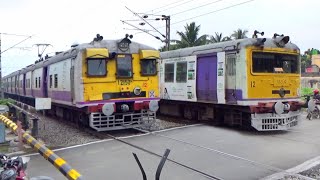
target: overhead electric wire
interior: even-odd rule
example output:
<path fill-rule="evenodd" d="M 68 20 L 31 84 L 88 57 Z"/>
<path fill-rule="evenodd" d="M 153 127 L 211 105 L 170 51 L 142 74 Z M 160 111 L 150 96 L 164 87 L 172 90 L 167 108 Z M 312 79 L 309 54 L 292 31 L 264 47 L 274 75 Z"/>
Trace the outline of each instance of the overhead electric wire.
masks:
<path fill-rule="evenodd" d="M 23 40 L 12 46 L 5 50 L 0 53 L 1 54 L 2 54 L 10 49 L 15 47 L 16 46 L 29 39 L 33 37 L 35 35 L 32 35 Z"/>
<path fill-rule="evenodd" d="M 151 12 L 155 10 L 160 9 L 165 7 L 170 6 L 177 3 L 184 1 L 186 0 L 181 0 L 183 1 L 179 0 L 177 1 L 176 1 L 172 3 L 167 4 L 163 6 L 156 8 L 152 10 L 146 11 L 146 13 L 142 13 L 140 14 L 145 14 L 149 12 Z"/>
<path fill-rule="evenodd" d="M 132 11 L 132 10 L 125 6 L 127 9 L 135 15 L 139 17 L 139 18 L 145 22 L 150 26 L 156 31 L 160 34 L 163 36 L 161 37 L 165 37 L 165 35 L 164 35 L 158 30 L 147 21 L 136 13 Z"/>
<path fill-rule="evenodd" d="M 146 31 L 135 26 L 129 23 L 122 20 L 120 21 L 122 22 L 137 29 L 150 35 L 163 42 L 164 41 L 159 38 L 159 37 L 152 34 L 147 31 Z"/>
<path fill-rule="evenodd" d="M 19 34 L 5 33 L 0 33 L 0 34 L 9 35 L 16 36 L 20 36 L 29 37 L 31 35 L 23 35 Z"/>
<path fill-rule="evenodd" d="M 224 0 L 219 0 L 205 4 L 203 4 L 203 5 L 188 9 L 189 10 L 185 10 L 171 15 L 169 16 L 172 16 L 183 13 L 193 10 L 206 6 L 212 4 L 222 1 Z"/>
<path fill-rule="evenodd" d="M 229 6 L 219 9 L 212 11 L 202 14 L 189 18 L 179 21 L 171 23 L 171 25 L 173 25 L 186 21 L 197 18 L 203 16 L 211 14 L 224 10 L 232 8 L 238 6 L 254 1 L 256 0 L 248 0 L 250 1 L 245 1 L 240 3 Z M 158 29 L 161 28 L 166 27 L 164 26 L 160 26 L 162 27 L 157 27 Z"/>
<path fill-rule="evenodd" d="M 154 14 L 161 12 L 166 11 L 170 9 L 174 8 L 181 5 L 194 1 L 195 0 L 189 0 L 189 1 L 176 5 L 168 8 L 160 11 L 154 12 Z"/>

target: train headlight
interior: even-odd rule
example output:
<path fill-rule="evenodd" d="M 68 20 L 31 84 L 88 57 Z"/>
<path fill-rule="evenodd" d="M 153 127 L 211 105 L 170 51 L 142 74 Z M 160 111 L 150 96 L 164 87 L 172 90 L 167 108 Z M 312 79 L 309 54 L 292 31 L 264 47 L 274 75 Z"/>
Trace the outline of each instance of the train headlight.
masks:
<path fill-rule="evenodd" d="M 126 112 L 129 111 L 130 108 L 129 107 L 127 104 L 122 104 L 121 106 L 121 110 L 122 112 Z"/>
<path fill-rule="evenodd" d="M 274 106 L 274 109 L 277 114 L 280 115 L 284 112 L 285 106 L 282 102 L 276 102 Z"/>
<path fill-rule="evenodd" d="M 109 116 L 113 114 L 114 112 L 114 104 L 112 103 L 107 103 L 102 106 L 102 111 L 104 115 Z"/>
<path fill-rule="evenodd" d="M 154 100 L 153 100 L 149 102 L 149 110 L 153 112 L 156 112 L 159 108 L 158 101 Z"/>
<path fill-rule="evenodd" d="M 136 96 L 137 96 L 141 94 L 141 88 L 139 87 L 135 87 L 133 91 Z"/>

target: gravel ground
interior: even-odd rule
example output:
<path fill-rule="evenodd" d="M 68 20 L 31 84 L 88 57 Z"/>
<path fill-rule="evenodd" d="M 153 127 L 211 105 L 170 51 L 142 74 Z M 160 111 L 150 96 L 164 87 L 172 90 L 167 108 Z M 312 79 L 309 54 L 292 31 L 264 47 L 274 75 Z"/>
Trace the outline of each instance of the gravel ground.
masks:
<path fill-rule="evenodd" d="M 87 143 L 95 141 L 100 140 L 99 138 L 86 132 L 80 131 L 80 130 L 65 123 L 54 119 L 49 117 L 44 116 L 40 114 L 37 114 L 40 119 L 39 122 L 39 137 L 47 146 L 52 147 L 62 147 L 74 145 Z M 162 120 L 158 119 L 152 124 L 148 126 L 142 128 L 145 130 L 154 131 L 166 129 L 174 127 L 184 126 L 190 124 L 190 122 L 184 122 L 178 123 L 178 120 L 172 119 L 166 119 L 167 120 Z M 125 133 L 125 130 L 123 130 L 122 136 L 128 135 L 128 133 Z"/>
<path fill-rule="evenodd" d="M 49 117 L 41 116 L 43 115 L 38 115 L 39 119 L 40 117 L 39 124 L 39 137 L 47 146 L 54 147 L 61 147 L 74 145 L 88 143 L 90 142 L 99 140 L 98 138 L 91 135 L 67 124 Z"/>
<path fill-rule="evenodd" d="M 305 171 L 298 173 L 300 174 L 311 178 L 320 180 L 320 164 L 318 165 L 317 165 L 313 167 L 312 168 Z"/>

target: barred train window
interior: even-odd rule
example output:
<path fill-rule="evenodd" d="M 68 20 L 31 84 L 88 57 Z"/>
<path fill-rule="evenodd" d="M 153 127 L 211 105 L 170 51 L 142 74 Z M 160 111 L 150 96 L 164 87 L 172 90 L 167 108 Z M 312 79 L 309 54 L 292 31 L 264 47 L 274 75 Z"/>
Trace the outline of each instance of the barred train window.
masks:
<path fill-rule="evenodd" d="M 166 63 L 165 66 L 165 82 L 174 82 L 174 63 Z"/>
<path fill-rule="evenodd" d="M 53 83 L 52 79 L 52 75 L 50 75 L 49 83 L 49 87 L 52 88 L 52 81 Z"/>
<path fill-rule="evenodd" d="M 37 78 L 36 76 L 35 81 L 35 88 L 37 88 L 37 83 L 38 85 L 37 81 L 38 83 Z"/>
<path fill-rule="evenodd" d="M 117 77 L 132 77 L 133 74 L 132 69 L 132 56 L 130 55 L 117 55 L 116 64 L 117 62 L 116 68 L 117 66 Z"/>
<path fill-rule="evenodd" d="M 176 72 L 176 82 L 187 82 L 187 62 L 179 62 L 177 63 Z"/>
<path fill-rule="evenodd" d="M 41 88 L 41 77 L 39 77 L 39 83 L 38 87 Z"/>
<path fill-rule="evenodd" d="M 235 54 L 228 54 L 226 58 L 227 74 L 227 75 L 231 76 L 235 76 L 236 74 L 236 58 Z"/>
<path fill-rule="evenodd" d="M 54 88 L 58 88 L 58 74 L 54 74 Z"/>
<path fill-rule="evenodd" d="M 106 59 L 104 58 L 88 58 L 87 61 L 87 75 L 90 76 L 105 76 L 107 72 Z"/>
<path fill-rule="evenodd" d="M 156 67 L 156 60 L 154 59 L 144 59 L 140 61 L 141 67 L 141 75 L 156 75 L 157 72 Z"/>

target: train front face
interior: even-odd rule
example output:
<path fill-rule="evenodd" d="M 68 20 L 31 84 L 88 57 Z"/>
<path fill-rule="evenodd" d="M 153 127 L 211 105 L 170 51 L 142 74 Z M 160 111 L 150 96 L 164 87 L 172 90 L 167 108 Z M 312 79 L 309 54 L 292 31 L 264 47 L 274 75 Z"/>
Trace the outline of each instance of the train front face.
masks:
<path fill-rule="evenodd" d="M 122 129 L 142 126 L 154 122 L 158 108 L 159 95 L 158 88 L 157 61 L 159 58 L 159 51 L 147 47 L 136 43 L 131 43 L 128 39 L 116 43 L 117 49 L 111 48 L 89 48 L 85 49 L 83 65 L 83 90 L 84 100 L 88 110 L 89 116 L 89 126 L 98 131 L 105 131 Z M 120 44 L 124 41 L 128 44 Z"/>
<path fill-rule="evenodd" d="M 298 47 L 292 43 L 288 43 L 289 37 L 279 37 L 275 39 L 267 39 L 263 46 L 252 46 L 246 48 L 247 70 L 247 92 L 251 113 L 251 125 L 256 129 L 260 131 L 280 130 L 284 130 L 297 125 L 300 118 L 300 111 L 301 107 L 300 96 L 300 71 L 301 67 L 300 62 L 300 52 Z"/>

